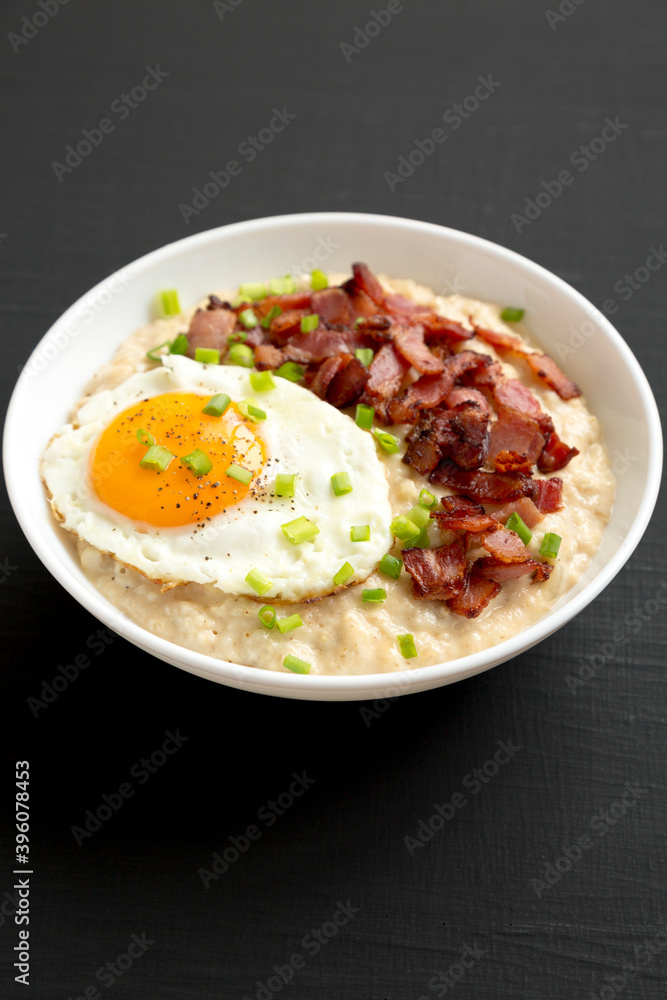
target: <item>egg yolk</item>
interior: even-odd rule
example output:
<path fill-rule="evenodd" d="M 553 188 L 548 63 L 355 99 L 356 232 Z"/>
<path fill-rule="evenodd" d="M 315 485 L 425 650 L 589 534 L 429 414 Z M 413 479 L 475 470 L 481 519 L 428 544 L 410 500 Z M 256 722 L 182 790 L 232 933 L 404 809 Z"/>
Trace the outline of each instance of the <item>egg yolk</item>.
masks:
<path fill-rule="evenodd" d="M 225 470 L 233 463 L 256 474 L 263 468 L 265 457 L 264 442 L 255 432 L 254 425 L 243 417 L 233 403 L 220 418 L 201 412 L 210 397 L 175 391 L 146 399 L 121 412 L 102 433 L 92 451 L 89 466 L 89 482 L 99 499 L 119 513 L 136 521 L 159 527 L 183 526 L 203 521 L 240 502 L 246 497 L 252 484 L 245 485 L 226 475 Z M 142 430 L 153 436 L 156 444 L 165 447 L 175 456 L 163 473 L 141 468 L 140 463 L 148 448 L 137 439 L 137 430 Z M 213 465 L 209 473 L 198 477 L 180 461 L 197 449 L 208 456 Z"/>

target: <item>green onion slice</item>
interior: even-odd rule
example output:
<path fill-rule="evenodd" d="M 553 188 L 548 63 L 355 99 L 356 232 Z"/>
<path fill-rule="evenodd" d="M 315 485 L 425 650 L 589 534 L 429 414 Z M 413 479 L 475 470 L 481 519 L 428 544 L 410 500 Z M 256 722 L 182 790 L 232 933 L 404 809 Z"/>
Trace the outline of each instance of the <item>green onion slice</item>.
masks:
<path fill-rule="evenodd" d="M 238 317 L 240 323 L 248 330 L 257 326 L 259 321 L 256 315 L 252 309 L 248 308 L 241 312 Z"/>
<path fill-rule="evenodd" d="M 511 307 L 505 307 L 501 313 L 501 319 L 506 322 L 518 322 L 524 317 L 525 310 L 521 308 Z"/>
<path fill-rule="evenodd" d="M 355 351 L 355 356 L 365 367 L 369 367 L 374 357 L 374 351 L 370 348 L 357 348 Z"/>
<path fill-rule="evenodd" d="M 294 497 L 295 493 L 295 486 L 297 478 L 297 474 L 291 474 L 277 473 L 274 490 L 275 496 L 286 497 Z"/>
<path fill-rule="evenodd" d="M 282 312 L 282 308 L 278 305 L 273 305 L 265 317 L 260 321 L 260 325 L 265 329 L 269 329 L 270 326 L 273 319 L 280 315 Z"/>
<path fill-rule="evenodd" d="M 175 339 L 171 343 L 169 349 L 169 354 L 180 355 L 185 355 L 188 349 L 189 344 L 188 339 L 186 334 L 182 333 L 177 335 Z"/>
<path fill-rule="evenodd" d="M 204 414 L 220 417 L 227 409 L 231 403 L 230 397 L 225 393 L 216 393 L 209 401 L 202 411 Z"/>
<path fill-rule="evenodd" d="M 515 510 L 510 516 L 505 523 L 506 528 L 516 533 L 524 544 L 527 545 L 530 541 L 532 537 L 532 532 L 525 523 L 517 512 Z"/>
<path fill-rule="evenodd" d="M 255 372 L 251 372 L 249 377 L 253 390 L 260 392 L 271 390 L 276 388 L 271 372 L 267 370 L 268 371 Z"/>
<path fill-rule="evenodd" d="M 297 657 L 292 654 L 288 654 L 283 661 L 283 666 L 287 669 L 295 673 L 302 674 L 308 674 L 311 668 L 311 664 Z"/>
<path fill-rule="evenodd" d="M 170 289 L 159 292 L 158 301 L 163 316 L 170 316 L 180 314 L 181 310 L 178 293 L 176 289 Z"/>
<path fill-rule="evenodd" d="M 411 541 L 419 536 L 420 532 L 420 528 L 412 521 L 407 517 L 403 515 L 399 515 L 392 520 L 390 525 L 390 529 L 395 536 L 404 542 Z"/>
<path fill-rule="evenodd" d="M 195 449 L 191 454 L 181 457 L 181 462 L 192 472 L 197 476 L 202 476 L 211 471 L 213 464 L 208 456 L 199 449 Z"/>
<path fill-rule="evenodd" d="M 427 526 L 431 520 L 430 515 L 430 511 L 420 503 L 419 503 L 408 512 L 407 517 L 411 521 L 421 529 Z"/>
<path fill-rule="evenodd" d="M 390 433 L 381 431 L 377 429 L 374 432 L 376 439 L 384 451 L 390 454 L 397 453 L 399 450 L 400 444 L 399 439 Z"/>
<path fill-rule="evenodd" d="M 249 333 L 245 330 L 237 330 L 230 334 L 227 339 L 227 344 L 229 348 L 236 343 L 245 343 L 245 342 Z"/>
<path fill-rule="evenodd" d="M 304 373 L 304 368 L 296 362 L 287 361 L 274 371 L 275 375 L 296 383 L 301 379 Z"/>
<path fill-rule="evenodd" d="M 316 269 L 311 272 L 311 288 L 314 290 L 321 290 L 328 287 L 328 278 L 320 269 Z"/>
<path fill-rule="evenodd" d="M 159 351 L 163 348 L 171 346 L 171 342 L 167 340 L 146 352 L 146 355 L 150 360 L 158 362 L 162 356 L 155 353 Z"/>
<path fill-rule="evenodd" d="M 143 429 L 138 429 L 136 433 L 137 440 L 143 445 L 149 447 L 155 444 L 155 439 L 153 435 L 147 432 Z"/>
<path fill-rule="evenodd" d="M 388 576 L 394 579 L 398 579 L 400 575 L 403 565 L 403 561 L 402 560 L 387 553 L 382 558 L 379 564 L 379 570 Z"/>
<path fill-rule="evenodd" d="M 207 364 L 220 364 L 220 353 L 218 349 L 196 347 L 195 352 L 195 361 Z"/>
<path fill-rule="evenodd" d="M 397 634 L 397 640 L 401 654 L 405 658 L 410 658 L 418 656 L 418 653 L 415 644 L 414 636 L 411 634 Z"/>
<path fill-rule="evenodd" d="M 358 526 L 351 526 L 350 531 L 350 540 L 353 542 L 361 542 L 370 540 L 371 534 L 370 525 L 360 525 Z"/>
<path fill-rule="evenodd" d="M 267 416 L 266 412 L 257 406 L 255 401 L 251 399 L 247 399 L 237 404 L 240 412 L 247 418 L 256 423 L 265 420 Z"/>
<path fill-rule="evenodd" d="M 365 404 L 358 403 L 356 407 L 356 411 L 355 422 L 361 429 L 370 430 L 372 426 L 375 412 L 374 408 Z"/>
<path fill-rule="evenodd" d="M 333 582 L 336 586 L 340 586 L 347 582 L 347 581 L 355 572 L 353 567 L 349 562 L 345 562 L 333 577 Z"/>
<path fill-rule="evenodd" d="M 316 314 L 311 314 L 306 316 L 302 317 L 300 326 L 301 332 L 308 333 L 306 332 L 311 332 L 317 328 L 319 324 L 319 316 Z"/>
<path fill-rule="evenodd" d="M 246 575 L 245 582 L 251 587 L 252 587 L 259 596 L 263 596 L 273 586 L 273 582 L 268 579 L 262 572 L 255 568 L 254 568 Z"/>
<path fill-rule="evenodd" d="M 545 533 L 540 549 L 540 555 L 552 559 L 558 558 L 557 557 L 562 540 L 561 536 L 555 533 Z"/>
<path fill-rule="evenodd" d="M 252 472 L 234 463 L 232 463 L 225 471 L 225 475 L 236 480 L 244 485 L 248 485 L 252 478 Z"/>
<path fill-rule="evenodd" d="M 362 602 L 377 603 L 381 603 L 386 600 L 386 591 L 380 587 L 375 589 L 366 589 L 362 591 Z"/>
<path fill-rule="evenodd" d="M 433 494 L 427 489 L 425 488 L 421 490 L 419 497 L 419 503 L 425 507 L 430 509 L 436 506 L 438 501 L 434 494 Z"/>
<path fill-rule="evenodd" d="M 421 528 L 419 535 L 415 539 L 410 542 L 410 545 L 414 547 L 426 548 L 430 547 L 430 539 L 427 526 Z"/>
<path fill-rule="evenodd" d="M 299 614 L 293 614 L 293 615 L 280 619 L 276 619 L 276 625 L 280 633 L 283 634 L 296 628 L 303 626 L 303 622 Z"/>
<path fill-rule="evenodd" d="M 271 295 L 291 294 L 296 292 L 296 284 L 293 278 L 290 274 L 286 274 L 284 277 L 271 279 L 269 283 L 269 291 Z"/>
<path fill-rule="evenodd" d="M 229 358 L 232 363 L 241 366 L 251 368 L 254 364 L 254 353 L 251 347 L 245 344 L 235 343 L 229 347 Z"/>
<path fill-rule="evenodd" d="M 148 449 L 144 456 L 139 463 L 141 468 L 147 470 L 151 470 L 160 473 L 165 471 L 172 460 L 175 456 L 165 447 L 153 444 Z"/>
<path fill-rule="evenodd" d="M 263 299 L 267 294 L 267 289 L 265 283 L 248 283 L 240 285 L 239 290 L 239 295 L 246 300 L 254 301 Z"/>
<path fill-rule="evenodd" d="M 258 615 L 260 622 L 268 629 L 273 628 L 276 618 L 276 612 L 274 607 L 268 605 L 263 607 L 259 610 Z"/>
<path fill-rule="evenodd" d="M 354 491 L 348 473 L 344 471 L 342 472 L 337 472 L 331 476 L 331 482 L 334 493 L 337 496 L 341 496 Z"/>
<path fill-rule="evenodd" d="M 304 516 L 302 516 L 280 526 L 284 534 L 292 544 L 299 544 L 305 541 L 312 540 L 320 531 L 319 527 Z"/>

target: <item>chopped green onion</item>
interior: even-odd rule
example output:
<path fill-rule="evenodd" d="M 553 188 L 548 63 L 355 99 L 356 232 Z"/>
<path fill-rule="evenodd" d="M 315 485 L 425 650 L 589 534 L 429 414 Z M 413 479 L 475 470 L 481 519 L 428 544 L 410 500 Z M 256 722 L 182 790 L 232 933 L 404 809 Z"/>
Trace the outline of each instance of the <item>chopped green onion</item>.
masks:
<path fill-rule="evenodd" d="M 202 411 L 204 414 L 220 417 L 224 413 L 231 403 L 230 397 L 225 393 L 216 393 L 209 401 Z"/>
<path fill-rule="evenodd" d="M 219 364 L 220 360 L 220 353 L 218 349 L 196 347 L 195 352 L 195 361 L 207 364 Z"/>
<path fill-rule="evenodd" d="M 555 533 L 545 533 L 540 549 L 540 555 L 554 560 L 558 554 L 562 540 L 561 536 Z"/>
<path fill-rule="evenodd" d="M 257 326 L 259 321 L 256 315 L 252 309 L 248 308 L 241 312 L 238 317 L 240 323 L 248 330 Z"/>
<path fill-rule="evenodd" d="M 333 577 L 333 582 L 336 586 L 340 586 L 347 582 L 347 581 L 355 572 L 353 567 L 349 562 L 345 562 Z"/>
<path fill-rule="evenodd" d="M 237 404 L 240 412 L 246 417 L 254 422 L 260 422 L 266 419 L 267 413 L 257 406 L 255 401 L 251 399 L 247 399 Z"/>
<path fill-rule="evenodd" d="M 361 525 L 359 526 L 351 526 L 350 531 L 350 540 L 353 542 L 358 542 L 369 541 L 371 536 L 370 525 Z"/>
<path fill-rule="evenodd" d="M 419 503 L 427 508 L 431 508 L 435 507 L 438 501 L 436 497 L 429 490 L 424 488 L 421 491 L 419 495 Z"/>
<path fill-rule="evenodd" d="M 530 541 L 532 537 L 532 533 L 528 527 L 517 512 L 515 510 L 510 516 L 505 523 L 506 528 L 516 533 L 524 544 L 527 545 Z"/>
<path fill-rule="evenodd" d="M 273 628 L 276 618 L 276 612 L 274 606 L 262 606 L 258 613 L 259 621 L 268 629 Z"/>
<path fill-rule="evenodd" d="M 273 586 L 273 582 L 268 579 L 262 572 L 254 568 L 246 575 L 245 582 L 252 587 L 259 596 L 263 596 Z"/>
<path fill-rule="evenodd" d="M 420 503 L 419 503 L 408 512 L 407 517 L 411 521 L 421 529 L 427 526 L 431 520 L 430 515 L 430 511 Z"/>
<path fill-rule="evenodd" d="M 364 318 L 363 316 L 360 316 L 356 318 L 355 323 L 355 327 L 357 327 L 358 328 L 361 324 L 363 322 Z"/>
<path fill-rule="evenodd" d="M 267 391 L 275 388 L 276 386 L 270 371 L 264 371 L 260 372 L 251 372 L 249 376 L 252 388 L 256 391 L 259 392 Z"/>
<path fill-rule="evenodd" d="M 280 526 L 284 534 L 292 544 L 299 544 L 305 541 L 312 540 L 316 535 L 320 533 L 320 529 L 304 515 Z"/>
<path fill-rule="evenodd" d="M 236 343 L 245 343 L 247 338 L 248 334 L 246 330 L 238 330 L 229 335 L 227 339 L 227 344 L 229 348 Z"/>
<path fill-rule="evenodd" d="M 143 445 L 149 447 L 155 444 L 155 439 L 153 435 L 147 432 L 143 429 L 138 429 L 136 433 L 137 440 Z"/>
<path fill-rule="evenodd" d="M 420 533 L 420 528 L 416 525 L 407 517 L 403 515 L 399 515 L 393 519 L 390 525 L 390 529 L 394 535 L 402 541 L 410 541 L 418 537 Z"/>
<path fill-rule="evenodd" d="M 180 314 L 181 310 L 178 293 L 176 289 L 172 289 L 159 292 L 159 303 L 163 316 L 170 316 Z"/>
<path fill-rule="evenodd" d="M 399 439 L 390 433 L 381 431 L 377 429 L 374 432 L 376 439 L 384 451 L 391 454 L 399 451 L 400 444 Z"/>
<path fill-rule="evenodd" d="M 311 314 L 306 316 L 302 317 L 300 326 L 301 332 L 308 333 L 306 332 L 311 332 L 317 328 L 319 324 L 319 316 L 316 314 Z"/>
<path fill-rule="evenodd" d="M 398 634 L 397 639 L 401 655 L 405 658 L 410 658 L 418 656 L 418 653 L 415 645 L 414 636 L 411 634 Z"/>
<path fill-rule="evenodd" d="M 270 326 L 273 319 L 280 315 L 283 311 L 279 305 L 273 305 L 266 316 L 260 321 L 260 325 L 265 329 L 269 329 Z"/>
<path fill-rule="evenodd" d="M 311 668 L 311 664 L 297 657 L 292 654 L 288 654 L 283 661 L 283 666 L 287 669 L 295 673 L 302 674 L 309 674 Z"/>
<path fill-rule="evenodd" d="M 288 474 L 278 473 L 276 476 L 274 491 L 275 496 L 286 497 L 294 497 L 297 474 Z"/>
<path fill-rule="evenodd" d="M 213 464 L 208 456 L 199 449 L 195 449 L 191 454 L 181 457 L 181 462 L 192 472 L 197 476 L 202 476 L 207 474 L 212 469 Z"/>
<path fill-rule="evenodd" d="M 172 460 L 175 456 L 165 447 L 153 444 L 148 449 L 144 456 L 139 463 L 141 468 L 147 470 L 152 470 L 159 473 L 164 472 Z"/>
<path fill-rule="evenodd" d="M 501 311 L 501 319 L 506 322 L 518 322 L 524 317 L 525 310 L 521 308 L 507 307 Z"/>
<path fill-rule="evenodd" d="M 271 295 L 291 294 L 296 292 L 296 284 L 293 278 L 290 274 L 286 274 L 283 278 L 272 278 L 269 283 L 269 291 Z"/>
<path fill-rule="evenodd" d="M 189 345 L 187 335 L 182 333 L 177 335 L 170 345 L 169 352 L 170 354 L 179 355 L 185 355 Z"/>
<path fill-rule="evenodd" d="M 281 634 L 283 634 L 296 628 L 303 626 L 303 622 L 299 614 L 293 614 L 293 615 L 280 619 L 276 620 L 276 625 Z"/>
<path fill-rule="evenodd" d="M 365 367 L 369 367 L 374 357 L 374 351 L 370 348 L 359 348 L 355 350 L 355 356 Z"/>
<path fill-rule="evenodd" d="M 356 411 L 355 422 L 361 429 L 370 430 L 372 426 L 375 412 L 374 407 L 359 403 L 356 407 Z"/>
<path fill-rule="evenodd" d="M 263 299 L 267 294 L 266 284 L 262 283 L 248 283 L 240 285 L 239 290 L 239 295 L 244 298 L 251 301 Z"/>
<path fill-rule="evenodd" d="M 419 536 L 410 542 L 412 547 L 426 548 L 430 547 L 430 539 L 427 525 L 420 530 Z"/>
<path fill-rule="evenodd" d="M 386 600 L 386 591 L 380 587 L 376 589 L 366 589 L 362 591 L 362 602 L 380 603 Z"/>
<path fill-rule="evenodd" d="M 403 561 L 387 553 L 382 558 L 379 564 L 379 570 L 388 576 L 394 579 L 398 579 L 400 575 L 403 564 Z"/>
<path fill-rule="evenodd" d="M 156 355 L 156 352 L 160 351 L 164 346 L 171 347 L 171 342 L 167 340 L 146 352 L 146 356 L 151 360 L 156 362 L 160 360 L 161 355 Z"/>
<path fill-rule="evenodd" d="M 286 379 L 292 382 L 298 382 L 304 374 L 304 370 L 302 366 L 292 361 L 287 361 L 274 371 L 275 375 Z"/>
<path fill-rule="evenodd" d="M 320 269 L 316 269 L 311 272 L 311 288 L 314 290 L 321 290 L 328 287 L 328 278 Z"/>
<path fill-rule="evenodd" d="M 331 476 L 331 482 L 334 493 L 337 496 L 341 496 L 352 492 L 353 488 L 348 473 L 344 471 L 342 472 L 337 472 Z"/>
<path fill-rule="evenodd" d="M 234 463 L 232 463 L 225 471 L 225 475 L 236 480 L 244 485 L 248 485 L 252 478 L 252 472 Z"/>
<path fill-rule="evenodd" d="M 234 364 L 245 367 L 250 368 L 254 366 L 254 353 L 251 347 L 245 344 L 235 343 L 229 347 L 229 360 Z"/>

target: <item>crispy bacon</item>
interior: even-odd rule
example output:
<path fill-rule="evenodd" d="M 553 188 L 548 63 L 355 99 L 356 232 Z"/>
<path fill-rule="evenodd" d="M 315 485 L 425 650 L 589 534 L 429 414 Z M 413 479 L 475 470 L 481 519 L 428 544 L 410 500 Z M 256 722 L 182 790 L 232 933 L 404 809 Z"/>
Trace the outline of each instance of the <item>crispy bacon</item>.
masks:
<path fill-rule="evenodd" d="M 313 314 L 317 314 L 322 322 L 337 324 L 350 324 L 352 320 L 352 311 L 349 298 L 341 288 L 333 287 L 312 292 L 310 307 Z"/>
<path fill-rule="evenodd" d="M 532 557 L 530 552 L 517 534 L 494 522 L 494 527 L 482 533 L 479 538 L 480 544 L 496 559 L 503 563 L 513 563 L 522 562 Z"/>
<path fill-rule="evenodd" d="M 450 544 L 428 549 L 415 547 L 403 549 L 402 554 L 405 568 L 412 578 L 413 595 L 419 599 L 440 600 L 448 600 L 458 594 L 464 587 L 467 565 L 463 544 L 457 539 Z"/>
<path fill-rule="evenodd" d="M 420 323 L 410 326 L 397 325 L 392 327 L 390 332 L 397 351 L 402 355 L 405 360 L 423 374 L 438 374 L 444 370 L 444 362 L 435 356 L 424 343 L 424 330 Z"/>
<path fill-rule="evenodd" d="M 444 340 L 463 341 L 470 339 L 475 336 L 475 330 L 467 328 L 455 321 L 442 316 L 436 313 L 431 312 L 420 315 L 419 322 L 424 326 L 426 344 L 439 343 Z"/>
<path fill-rule="evenodd" d="M 467 372 L 482 369 L 491 361 L 489 356 L 470 351 L 462 351 L 444 358 L 442 372 L 437 375 L 424 375 L 410 385 L 403 396 L 393 401 L 389 407 L 389 416 L 392 423 L 415 423 L 419 417 L 419 411 L 432 409 L 457 391 L 454 387 L 456 381 L 462 378 Z M 482 394 L 475 389 L 461 388 L 461 398 L 449 405 L 452 409 L 460 402 L 471 399 L 479 402 L 480 408 L 490 414 L 489 406 Z"/>
<path fill-rule="evenodd" d="M 539 423 L 529 415 L 508 407 L 500 406 L 498 413 L 498 419 L 491 429 L 491 437 L 489 451 L 489 457 L 493 462 L 499 453 L 506 451 L 512 451 L 524 456 L 531 465 L 537 460 L 545 444 L 545 438 L 540 429 Z"/>
<path fill-rule="evenodd" d="M 532 528 L 538 524 L 543 518 L 543 516 L 529 497 L 522 497 L 498 509 L 493 511 L 492 517 L 504 524 L 512 513 L 517 513 L 525 523 L 528 528 Z"/>
<path fill-rule="evenodd" d="M 362 398 L 362 402 L 375 408 L 377 417 L 383 421 L 387 421 L 387 409 L 390 402 L 398 392 L 404 377 L 408 369 L 408 365 L 403 358 L 398 356 L 392 344 L 385 344 L 373 357 L 369 370 L 369 378 L 366 384 Z"/>
<path fill-rule="evenodd" d="M 345 366 L 352 356 L 348 354 L 340 354 L 326 359 L 320 365 L 317 370 L 309 387 L 316 395 L 322 399 L 326 398 L 328 388 L 335 375 Z"/>
<path fill-rule="evenodd" d="M 261 344 L 254 347 L 255 363 L 256 367 L 260 370 L 273 369 L 280 367 L 286 359 L 281 349 L 271 344 Z"/>
<path fill-rule="evenodd" d="M 477 533 L 494 528 L 495 518 L 484 511 L 483 507 L 468 498 L 459 496 L 442 497 L 443 511 L 434 511 L 431 515 L 440 529 L 459 530 Z"/>
<path fill-rule="evenodd" d="M 458 386 L 449 391 L 444 399 L 449 408 L 453 408 L 462 402 L 472 401 L 476 402 L 482 411 L 490 415 L 491 411 L 488 401 L 481 391 L 473 388 Z"/>
<path fill-rule="evenodd" d="M 385 293 L 380 283 L 370 270 L 366 264 L 357 262 L 352 264 L 353 281 L 357 288 L 364 292 L 376 305 L 381 307 L 384 303 L 385 297 Z"/>
<path fill-rule="evenodd" d="M 303 363 L 316 363 L 340 353 L 353 354 L 356 349 L 366 345 L 366 341 L 353 330 L 331 330 L 320 325 L 315 331 L 294 333 L 285 343 L 283 349 L 286 359 Z"/>
<path fill-rule="evenodd" d="M 217 308 L 213 310 L 197 310 L 192 317 L 187 335 L 188 339 L 187 357 L 194 358 L 196 348 L 208 348 L 217 350 L 223 353 L 227 348 L 227 339 L 234 330 L 236 323 L 236 315 L 230 310 L 223 308 Z"/>
<path fill-rule="evenodd" d="M 475 618 L 501 590 L 500 584 L 485 578 L 474 571 L 467 571 L 464 586 L 460 593 L 447 601 L 447 605 L 453 613 L 469 618 Z"/>
<path fill-rule="evenodd" d="M 532 483 L 534 492 L 530 495 L 538 510 L 543 514 L 555 512 L 563 508 L 562 496 L 563 482 L 559 477 L 552 477 L 545 479 L 536 480 Z"/>
<path fill-rule="evenodd" d="M 497 453 L 494 457 L 493 461 L 496 471 L 503 472 L 519 471 L 521 472 L 530 473 L 532 468 L 532 462 L 524 456 L 513 450 L 504 450 Z"/>
<path fill-rule="evenodd" d="M 534 484 L 530 476 L 519 472 L 505 473 L 474 471 L 465 471 L 456 466 L 454 462 L 446 459 L 430 474 L 430 481 L 444 485 L 481 503 L 502 504 L 531 494 Z"/>
<path fill-rule="evenodd" d="M 508 563 L 497 559 L 492 556 L 476 559 L 473 565 L 475 573 L 480 575 L 499 584 L 518 578 L 529 573 L 535 573 L 534 583 L 548 579 L 552 568 L 548 563 L 539 561 L 529 558 L 522 562 Z"/>
<path fill-rule="evenodd" d="M 551 431 L 548 436 L 546 443 L 537 461 L 537 465 L 541 472 L 552 472 L 561 469 L 567 465 L 580 452 L 577 448 L 569 446 L 563 442 L 555 431 Z"/>
<path fill-rule="evenodd" d="M 279 306 L 283 312 L 295 310 L 311 312 L 311 298 L 313 293 L 309 290 L 304 290 L 299 292 L 276 295 L 269 295 L 259 301 L 250 303 L 244 302 L 237 307 L 237 311 L 242 311 L 250 305 L 257 314 L 262 317 L 266 316 L 274 306 Z"/>
<path fill-rule="evenodd" d="M 442 458 L 450 458 L 460 469 L 477 469 L 483 464 L 488 448 L 488 414 L 482 412 L 474 400 L 463 403 L 451 410 L 427 411 L 407 436 L 407 448 L 404 461 L 425 475 L 432 470 Z"/>
<path fill-rule="evenodd" d="M 273 318 L 270 325 L 270 335 L 272 340 L 281 346 L 293 335 L 300 331 L 301 320 L 307 313 L 303 310 L 298 310 L 290 309 Z"/>
<path fill-rule="evenodd" d="M 544 382 L 564 400 L 575 398 L 581 395 L 581 390 L 569 377 L 564 374 L 552 358 L 548 354 L 532 353 L 525 355 L 526 362 L 540 380 Z"/>
<path fill-rule="evenodd" d="M 350 405 L 358 400 L 369 378 L 369 371 L 357 358 L 347 355 L 347 360 L 342 367 L 335 372 L 326 390 L 326 400 L 334 406 L 340 408 Z"/>

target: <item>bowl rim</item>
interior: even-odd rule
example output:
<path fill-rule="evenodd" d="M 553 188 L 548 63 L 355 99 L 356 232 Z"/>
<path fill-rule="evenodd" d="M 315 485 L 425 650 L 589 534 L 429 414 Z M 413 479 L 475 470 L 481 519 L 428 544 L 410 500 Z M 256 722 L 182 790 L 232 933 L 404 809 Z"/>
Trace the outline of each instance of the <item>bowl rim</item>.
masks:
<path fill-rule="evenodd" d="M 31 364 L 54 330 L 73 321 L 84 302 L 103 290 L 119 271 L 114 272 L 80 296 L 49 328 L 33 350 L 13 390 L 7 411 L 3 439 L 3 464 L 8 495 L 18 521 L 30 545 L 50 573 L 83 607 L 119 634 L 152 655 L 192 673 L 236 687 L 289 698 L 314 699 L 328 695 L 347 700 L 365 700 L 387 689 L 405 694 L 443 685 L 480 673 L 510 659 L 551 635 L 591 603 L 619 572 L 641 541 L 656 503 L 661 481 L 663 445 L 659 412 L 648 380 L 625 340 L 599 309 L 560 277 L 513 250 L 478 236 L 424 221 L 370 213 L 344 212 L 308 212 L 256 218 L 224 225 L 190 235 L 146 253 L 121 269 L 123 274 L 137 275 L 175 256 L 216 243 L 221 238 L 307 224 L 368 224 L 376 227 L 444 236 L 452 243 L 501 258 L 570 298 L 615 344 L 641 398 L 648 435 L 646 480 L 640 503 L 625 538 L 595 578 L 563 605 L 558 604 L 547 615 L 520 633 L 492 647 L 442 663 L 381 673 L 334 675 L 298 675 L 237 664 L 187 649 L 144 630 L 107 603 L 95 589 L 86 589 L 44 543 L 42 537 L 22 508 L 20 490 L 13 464 L 19 410 L 28 378 Z"/>

